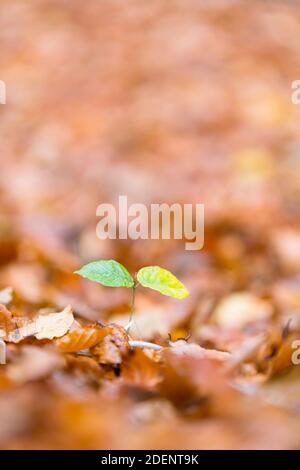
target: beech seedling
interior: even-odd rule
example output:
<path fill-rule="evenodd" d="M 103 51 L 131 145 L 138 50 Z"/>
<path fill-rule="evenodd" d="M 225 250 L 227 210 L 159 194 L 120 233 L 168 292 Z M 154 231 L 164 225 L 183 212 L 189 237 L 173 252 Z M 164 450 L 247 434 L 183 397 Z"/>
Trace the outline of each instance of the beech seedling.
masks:
<path fill-rule="evenodd" d="M 187 288 L 169 271 L 158 266 L 150 266 L 141 268 L 136 275 L 136 279 L 134 279 L 124 266 L 115 260 L 101 260 L 87 263 L 77 271 L 74 272 L 83 277 L 106 286 L 113 287 L 121 287 L 132 288 L 132 299 L 131 320 L 134 312 L 135 290 L 140 285 L 157 291 L 164 295 L 179 299 L 183 299 L 189 295 Z"/>

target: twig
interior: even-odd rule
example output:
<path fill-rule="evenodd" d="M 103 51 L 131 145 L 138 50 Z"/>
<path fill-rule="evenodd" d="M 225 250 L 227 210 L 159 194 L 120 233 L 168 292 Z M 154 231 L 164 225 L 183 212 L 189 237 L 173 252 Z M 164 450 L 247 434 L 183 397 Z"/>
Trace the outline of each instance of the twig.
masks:
<path fill-rule="evenodd" d="M 128 343 L 130 347 L 135 348 L 146 348 L 154 350 L 161 350 L 162 348 L 162 346 L 152 343 L 144 341 L 134 340 L 129 340 Z M 81 356 L 92 357 L 92 354 L 87 350 L 83 350 L 76 352 L 77 357 L 78 356 Z"/>
<path fill-rule="evenodd" d="M 152 343 L 144 341 L 130 340 L 129 341 L 129 345 L 133 348 L 146 348 L 154 350 L 161 350 L 162 348 L 162 346 Z"/>

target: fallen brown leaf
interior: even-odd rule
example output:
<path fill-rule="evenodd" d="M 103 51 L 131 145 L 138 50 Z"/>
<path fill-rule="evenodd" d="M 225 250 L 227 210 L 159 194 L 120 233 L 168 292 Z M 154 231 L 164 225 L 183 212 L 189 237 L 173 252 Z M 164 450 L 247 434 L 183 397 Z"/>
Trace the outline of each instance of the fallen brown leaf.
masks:
<path fill-rule="evenodd" d="M 74 317 L 70 305 L 61 312 L 55 313 L 51 313 L 47 315 L 39 315 L 34 319 L 24 326 L 12 331 L 8 336 L 7 341 L 17 343 L 29 336 L 35 336 L 38 340 L 47 339 L 51 339 L 63 336 L 70 328 L 74 321 Z"/>
<path fill-rule="evenodd" d="M 55 341 L 58 347 L 61 352 L 68 353 L 76 352 L 82 350 L 92 348 L 104 338 L 104 336 L 108 334 L 107 329 L 98 325 L 89 325 L 85 326 L 80 326 L 75 328 L 60 338 Z"/>
<path fill-rule="evenodd" d="M 128 385 L 144 389 L 150 390 L 154 390 L 162 378 L 162 369 L 161 364 L 156 361 L 152 359 L 141 349 L 136 349 L 129 354 L 125 359 L 122 365 L 122 381 Z"/>
<path fill-rule="evenodd" d="M 204 358 L 211 359 L 223 362 L 229 359 L 231 355 L 230 353 L 226 352 L 209 349 L 204 348 L 199 345 L 195 343 L 189 343 L 184 340 L 178 340 L 178 341 L 170 343 L 170 347 L 173 353 L 177 355 L 185 355 L 190 356 L 196 358 Z"/>
<path fill-rule="evenodd" d="M 128 336 L 125 330 L 119 325 L 112 324 L 105 327 L 105 335 L 101 341 L 93 348 L 91 352 L 97 359 L 100 364 L 107 364 L 116 365 L 121 363 L 123 358 L 129 351 Z"/>

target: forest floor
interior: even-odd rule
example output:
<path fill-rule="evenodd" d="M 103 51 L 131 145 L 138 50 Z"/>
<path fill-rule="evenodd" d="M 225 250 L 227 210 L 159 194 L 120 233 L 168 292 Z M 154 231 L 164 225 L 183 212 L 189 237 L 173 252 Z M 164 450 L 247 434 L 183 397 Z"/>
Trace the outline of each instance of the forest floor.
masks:
<path fill-rule="evenodd" d="M 7 84 L 7 104 L 0 106 L 0 305 L 0 331 L 6 347 L 6 365 L 0 365 L 0 447 L 8 449 L 135 449 L 191 449 L 300 448 L 300 374 L 296 340 L 300 339 L 300 106 L 291 104 L 291 82 L 300 78 L 300 11 L 296 1 L 154 1 L 80 0 L 3 0 L 0 5 L 1 79 Z M 98 240 L 96 236 L 96 207 L 102 202 L 116 202 L 119 194 L 126 194 L 131 202 L 205 203 L 205 243 L 202 251 L 186 251 L 180 240 Z M 128 289 L 111 289 L 85 281 L 72 273 L 87 261 L 111 258 L 121 261 L 132 273 L 146 265 L 162 265 L 176 274 L 190 290 L 190 297 L 180 302 L 140 288 L 137 292 L 135 322 L 129 333 L 131 339 L 149 341 L 162 346 L 161 351 L 131 348 L 125 327 L 129 318 L 130 296 Z M 37 319 L 51 322 L 46 329 L 29 330 Z"/>

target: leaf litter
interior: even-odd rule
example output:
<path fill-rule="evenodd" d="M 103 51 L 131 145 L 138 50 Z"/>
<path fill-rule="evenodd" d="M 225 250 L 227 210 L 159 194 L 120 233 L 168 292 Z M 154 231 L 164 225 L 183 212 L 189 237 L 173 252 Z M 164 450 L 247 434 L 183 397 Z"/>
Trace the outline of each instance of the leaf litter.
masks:
<path fill-rule="evenodd" d="M 1 1 L 1 69 L 16 91 L 12 105 L 1 107 L 1 129 L 5 139 L 1 144 L 0 200 L 0 351 L 6 362 L 0 365 L 0 447 L 4 449 L 221 449 L 300 449 L 300 365 L 292 363 L 293 343 L 300 339 L 299 107 L 291 106 L 287 85 L 299 70 L 299 11 L 296 5 L 273 2 L 268 15 L 262 2 L 175 2 L 169 10 L 161 0 L 151 3 L 132 0 L 115 8 L 114 2 L 89 2 L 83 10 L 80 0 L 45 2 L 6 0 Z M 204 202 L 206 207 L 205 246 L 201 252 L 185 253 L 181 240 L 97 240 L 95 234 L 95 210 L 99 203 L 126 192 L 133 201 Z M 149 292 L 142 288 L 137 298 L 134 325 L 127 331 L 130 312 L 128 289 L 115 290 L 88 282 L 71 273 L 92 259 L 119 259 L 132 274 L 143 266 L 167 266 L 190 289 L 190 296 L 180 303 L 170 298 L 160 299 L 161 283 Z M 159 351 L 131 346 L 142 340 L 160 346 Z M 117 269 L 115 283 L 132 286 L 131 276 L 122 281 Z M 174 283 L 177 294 L 186 296 L 181 285 Z M 88 67 L 81 66 L 88 56 Z M 148 275 L 141 280 L 149 285 Z"/>

